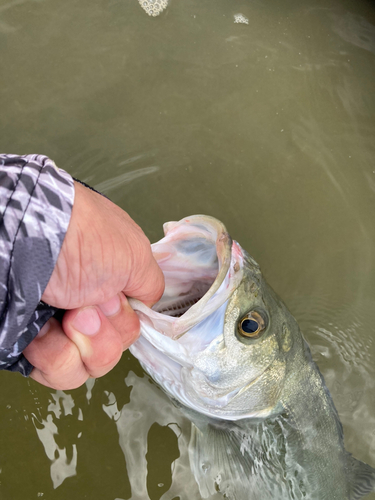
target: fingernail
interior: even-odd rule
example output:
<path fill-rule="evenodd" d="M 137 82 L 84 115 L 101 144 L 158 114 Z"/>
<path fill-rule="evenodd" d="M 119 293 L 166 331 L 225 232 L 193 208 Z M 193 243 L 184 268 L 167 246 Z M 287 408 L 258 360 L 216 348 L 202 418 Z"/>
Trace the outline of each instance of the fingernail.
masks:
<path fill-rule="evenodd" d="M 119 311 L 121 307 L 121 301 L 119 295 L 117 294 L 112 298 L 108 301 L 99 305 L 100 308 L 105 316 L 112 316 L 119 312 Z"/>
<path fill-rule="evenodd" d="M 99 330 L 101 325 L 101 321 L 98 313 L 95 307 L 86 307 L 77 314 L 72 323 L 73 328 L 79 332 L 85 335 L 91 336 L 96 334 Z"/>
<path fill-rule="evenodd" d="M 49 331 L 51 324 L 50 326 L 50 321 L 47 321 L 43 326 L 37 335 L 37 337 L 38 339 L 43 337 Z"/>

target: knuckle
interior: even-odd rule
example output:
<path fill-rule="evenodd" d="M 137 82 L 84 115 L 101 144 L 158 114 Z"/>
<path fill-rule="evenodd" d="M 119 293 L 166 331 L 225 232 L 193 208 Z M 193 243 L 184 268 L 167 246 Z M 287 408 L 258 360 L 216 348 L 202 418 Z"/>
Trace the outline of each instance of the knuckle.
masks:
<path fill-rule="evenodd" d="M 101 370 L 105 370 L 109 371 L 115 364 L 117 364 L 121 357 L 122 353 L 122 346 L 117 342 L 116 346 L 112 346 L 109 348 L 102 351 L 100 356 L 95 364 L 95 368 Z"/>
<path fill-rule="evenodd" d="M 92 355 L 88 358 L 83 360 L 88 372 L 95 376 L 99 376 L 103 375 L 112 369 L 117 364 L 121 357 L 122 353 L 122 344 L 119 333 L 114 336 L 112 334 L 106 343 L 96 346 L 93 351 Z"/>
<path fill-rule="evenodd" d="M 53 376 L 54 379 L 58 380 L 62 377 L 66 377 L 70 374 L 76 373 L 80 368 L 82 364 L 79 353 L 74 343 L 67 339 L 67 341 L 62 345 L 60 349 L 49 353 L 47 365 L 44 368 L 44 373 L 48 376 Z"/>
<path fill-rule="evenodd" d="M 87 381 L 89 377 L 89 373 L 82 373 L 77 376 L 77 374 L 74 375 L 71 379 L 64 377 L 64 380 L 58 379 L 57 380 L 52 382 L 50 386 L 54 389 L 57 390 L 72 390 L 77 388 L 81 386 Z"/>

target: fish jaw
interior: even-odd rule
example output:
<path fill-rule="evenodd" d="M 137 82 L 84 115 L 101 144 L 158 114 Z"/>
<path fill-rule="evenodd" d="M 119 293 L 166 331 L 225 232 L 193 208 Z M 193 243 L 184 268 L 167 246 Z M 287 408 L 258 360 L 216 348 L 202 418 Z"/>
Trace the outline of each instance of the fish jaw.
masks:
<path fill-rule="evenodd" d="M 221 334 L 225 311 L 226 302 L 220 308 L 207 318 L 190 329 L 186 334 L 175 340 L 156 330 L 147 316 L 139 312 L 141 327 L 141 337 L 129 349 L 139 361 L 145 370 L 163 389 L 169 396 L 186 406 L 206 415 L 211 415 L 204 405 L 196 404 L 187 391 L 186 380 L 194 370 L 195 359 L 201 350 L 205 348 L 214 339 Z"/>
<path fill-rule="evenodd" d="M 178 341 L 169 339 L 173 344 L 163 351 L 154 339 L 152 343 L 145 339 L 143 335 L 130 347 L 131 353 L 137 358 L 144 369 L 167 394 L 167 395 L 181 404 L 203 415 L 221 420 L 235 421 L 247 418 L 258 418 L 263 419 L 270 416 L 276 409 L 273 407 L 251 410 L 249 406 L 233 408 L 237 401 L 252 383 L 262 382 L 258 380 L 250 382 L 246 387 L 236 388 L 221 396 L 213 399 L 203 396 L 196 391 L 196 385 L 190 383 L 196 369 L 191 361 L 183 357 L 183 352 L 178 346 L 173 353 L 173 345 L 178 345 Z"/>

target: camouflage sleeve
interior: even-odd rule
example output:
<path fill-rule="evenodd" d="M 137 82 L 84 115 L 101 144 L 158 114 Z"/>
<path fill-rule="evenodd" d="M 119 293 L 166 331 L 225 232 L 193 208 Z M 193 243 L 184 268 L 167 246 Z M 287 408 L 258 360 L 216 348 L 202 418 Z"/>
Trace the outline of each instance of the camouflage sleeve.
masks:
<path fill-rule="evenodd" d="M 31 373 L 32 366 L 22 354 L 27 345 L 33 340 L 46 321 L 55 313 L 56 309 L 40 302 L 42 294 L 47 285 L 57 260 L 70 219 L 74 197 L 74 185 L 72 177 L 66 172 L 60 169 L 47 156 L 35 155 L 20 156 L 0 154 L 0 369 L 21 372 L 25 377 Z"/>

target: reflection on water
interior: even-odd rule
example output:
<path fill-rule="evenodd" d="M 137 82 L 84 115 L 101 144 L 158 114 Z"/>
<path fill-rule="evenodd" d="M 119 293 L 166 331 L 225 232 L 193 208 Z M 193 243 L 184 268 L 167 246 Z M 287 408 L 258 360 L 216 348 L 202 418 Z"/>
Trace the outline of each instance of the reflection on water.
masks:
<path fill-rule="evenodd" d="M 298 320 L 329 387 L 344 426 L 346 449 L 362 460 L 375 466 L 374 330 L 375 276 L 375 163 L 375 119 L 374 66 L 375 7 L 365 0 L 243 2 L 235 0 L 185 0 L 170 2 L 159 17 L 147 16 L 137 1 L 66 0 L 4 0 L 0 5 L 0 139 L 2 151 L 21 153 L 39 152 L 51 156 L 58 165 L 107 194 L 133 216 L 153 242 L 160 238 L 162 223 L 196 213 L 210 214 L 223 221 L 233 237 L 256 258 L 270 282 Z M 11 374 L 1 374 L 0 401 L 0 496 L 5 500 L 87 498 L 93 500 L 201 498 L 189 470 L 187 447 L 191 425 L 144 375 L 137 362 L 126 353 L 115 370 L 92 385 L 67 393 L 51 391 Z M 233 22 L 240 12 L 249 24 Z"/>
<path fill-rule="evenodd" d="M 149 497 L 153 498 L 172 499 L 177 495 L 183 500 L 191 498 L 199 498 L 198 487 L 190 472 L 190 466 L 188 456 L 188 445 L 190 433 L 190 422 L 170 402 L 160 391 L 157 387 L 147 380 L 138 378 L 131 372 L 126 379 L 126 384 L 132 387 L 130 403 L 122 408 L 121 414 L 116 423 L 120 439 L 120 445 L 125 455 L 132 492 L 131 500 L 142 500 Z M 149 468 L 150 464 L 147 460 L 147 456 L 153 452 L 157 454 L 160 461 L 161 450 L 154 450 L 150 449 L 149 433 L 155 423 L 162 427 L 166 427 L 175 434 L 178 442 L 177 454 L 174 448 L 163 454 L 164 465 L 169 459 L 169 475 L 167 479 L 172 485 L 163 496 L 165 483 L 157 487 L 159 495 L 154 494 L 148 488 L 148 477 L 151 472 Z M 147 401 L 148 409 L 144 407 Z M 173 483 L 171 476 L 173 471 Z"/>
<path fill-rule="evenodd" d="M 52 416 L 48 415 L 46 420 L 42 420 L 42 422 L 38 422 L 34 419 L 34 423 L 38 436 L 44 447 L 45 452 L 51 463 L 51 467 L 50 471 L 53 487 L 56 488 L 68 477 L 76 475 L 77 457 L 77 449 L 75 444 L 72 445 L 72 456 L 68 459 L 65 447 L 61 450 L 58 446 L 54 438 L 54 434 L 58 434 L 58 427 L 53 423 Z"/>
<path fill-rule="evenodd" d="M 347 12 L 341 16 L 333 13 L 332 16 L 335 22 L 333 26 L 333 31 L 336 33 L 346 41 L 359 47 L 369 51 L 375 54 L 375 34 L 374 25 L 370 23 L 363 17 L 349 12 Z"/>
<path fill-rule="evenodd" d="M 48 458 L 51 462 L 50 473 L 53 486 L 56 489 L 68 477 L 76 475 L 77 460 L 77 447 L 76 443 L 68 442 L 65 447 L 60 443 L 65 441 L 60 429 L 59 422 L 63 417 L 65 423 L 69 415 L 75 420 L 82 421 L 83 417 L 82 409 L 78 407 L 77 415 L 73 414 L 73 409 L 75 405 L 72 395 L 64 393 L 64 391 L 57 391 L 51 394 L 51 399 L 47 409 L 48 413 L 45 418 L 40 419 L 33 413 L 32 418 L 38 437 L 43 445 L 45 453 Z M 77 435 L 78 440 L 81 436 L 83 431 L 79 431 Z M 91 383 L 88 383 L 88 393 Z"/>
<path fill-rule="evenodd" d="M 122 174 L 118 176 L 114 177 L 95 185 L 95 189 L 100 192 L 104 192 L 108 194 L 112 190 L 124 184 L 129 183 L 138 178 L 147 175 L 152 174 L 158 171 L 160 167 L 154 166 L 150 167 L 145 167 L 138 170 L 133 170 Z"/>

